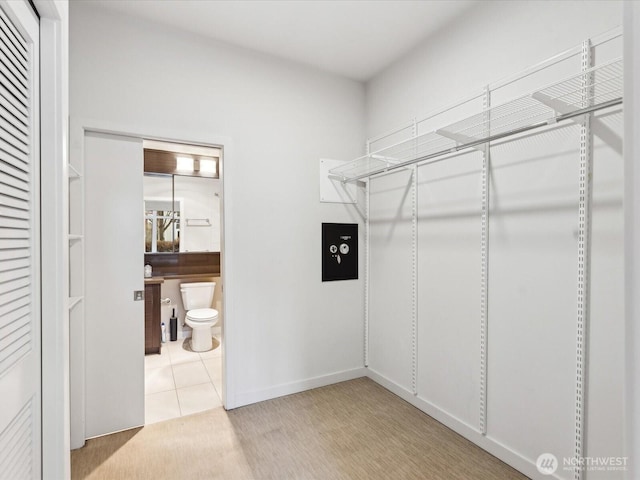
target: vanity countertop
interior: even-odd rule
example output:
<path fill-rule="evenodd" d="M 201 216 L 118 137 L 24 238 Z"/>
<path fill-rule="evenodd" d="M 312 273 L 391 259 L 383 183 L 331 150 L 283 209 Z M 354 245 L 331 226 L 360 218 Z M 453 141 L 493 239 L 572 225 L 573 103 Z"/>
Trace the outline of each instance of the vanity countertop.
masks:
<path fill-rule="evenodd" d="M 211 272 L 213 273 L 195 274 L 167 274 L 162 277 L 164 280 L 177 279 L 202 279 L 217 278 L 221 276 L 221 273 Z"/>
<path fill-rule="evenodd" d="M 192 274 L 174 275 L 154 276 L 150 278 L 144 278 L 145 282 L 145 285 L 154 284 L 161 284 L 165 282 L 165 280 L 180 279 L 207 279 L 214 278 L 218 278 L 222 275 L 219 273 L 214 272 L 209 274 Z"/>
<path fill-rule="evenodd" d="M 145 278 L 144 277 L 144 281 L 145 285 L 152 284 L 159 284 L 164 283 L 164 277 L 160 276 L 153 276 L 155 277 Z"/>

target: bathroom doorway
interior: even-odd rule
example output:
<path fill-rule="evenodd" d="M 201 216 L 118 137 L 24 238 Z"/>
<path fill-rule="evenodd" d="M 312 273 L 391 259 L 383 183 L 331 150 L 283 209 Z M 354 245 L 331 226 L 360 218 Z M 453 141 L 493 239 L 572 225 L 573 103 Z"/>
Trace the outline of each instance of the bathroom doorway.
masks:
<path fill-rule="evenodd" d="M 88 122 L 72 119 L 70 128 L 71 144 L 70 158 L 77 175 L 69 185 L 70 209 L 69 261 L 70 293 L 80 299 L 70 310 L 70 402 L 73 412 L 70 423 L 71 443 L 73 449 L 82 447 L 87 439 L 137 427 L 159 419 L 169 418 L 167 413 L 146 419 L 145 410 L 151 412 L 152 398 L 146 398 L 147 392 L 162 393 L 173 390 L 176 400 L 159 405 L 176 415 L 188 414 L 204 408 L 218 408 L 227 401 L 227 376 L 219 370 L 228 368 L 226 342 L 224 324 L 230 302 L 225 302 L 222 287 L 226 280 L 223 260 L 233 251 L 224 247 L 223 163 L 225 138 L 217 144 L 190 144 L 216 149 L 218 155 L 211 164 L 207 155 L 186 149 L 181 157 L 191 157 L 194 175 L 184 175 L 187 162 L 173 160 L 173 167 L 165 160 L 165 180 L 171 188 L 157 196 L 170 200 L 172 209 L 166 204 L 149 204 L 150 219 L 145 215 L 144 190 L 144 150 L 151 135 L 127 133 L 138 130 L 132 126 L 121 126 L 92 121 Z M 165 324 L 165 335 L 170 336 L 170 320 L 175 305 L 177 343 L 189 336 L 189 328 L 181 329 L 184 316 L 179 284 L 198 280 L 217 281 L 210 307 L 218 310 L 218 321 L 212 333 L 221 345 L 209 352 L 188 352 L 197 355 L 173 354 L 174 365 L 200 361 L 208 377 L 177 373 L 187 367 L 174 367 L 168 361 L 171 377 L 154 374 L 164 386 L 145 390 L 145 365 L 167 360 L 144 360 L 155 347 L 157 357 L 175 347 L 161 346 L 161 326 L 163 311 L 162 299 L 170 298 L 169 324 Z M 198 252 L 193 245 L 204 232 L 214 227 L 213 214 L 192 215 L 187 204 L 193 186 L 186 184 L 192 176 L 217 180 L 218 190 L 213 190 L 219 218 L 218 241 Z M 179 388 L 195 387 L 210 382 L 209 400 L 199 403 L 200 396 L 185 397 L 181 405 L 178 399 Z M 145 242 L 146 221 L 155 221 L 155 250 Z M 149 286 L 145 284 L 144 268 L 146 255 L 156 255 Z M 146 325 L 146 310 L 159 320 Z M 173 292 L 163 292 L 161 285 L 174 284 Z M 212 227 L 201 226 L 197 220 L 207 218 Z M 165 138 L 187 138 L 189 133 L 172 137 L 167 134 Z M 173 141 L 182 148 L 187 142 Z M 160 151 L 179 153 L 163 147 Z M 167 227 L 172 215 L 176 221 Z M 193 225 L 186 226 L 188 220 L 195 220 Z"/>
<path fill-rule="evenodd" d="M 222 187 L 221 168 L 223 148 L 150 140 L 143 143 L 144 159 L 143 197 L 144 212 L 145 300 L 145 425 L 200 412 L 222 406 L 222 325 L 224 321 L 222 267 Z"/>

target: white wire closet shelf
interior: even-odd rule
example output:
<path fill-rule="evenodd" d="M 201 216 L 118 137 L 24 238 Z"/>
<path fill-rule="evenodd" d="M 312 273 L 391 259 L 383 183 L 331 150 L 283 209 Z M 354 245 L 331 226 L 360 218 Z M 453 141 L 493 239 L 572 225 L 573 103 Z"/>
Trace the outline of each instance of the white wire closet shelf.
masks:
<path fill-rule="evenodd" d="M 549 125 L 620 104 L 623 96 L 623 59 L 616 59 L 530 93 L 472 116 L 427 133 L 419 135 L 371 153 L 330 170 L 330 176 L 346 182 L 353 181 L 453 153 L 489 142 Z"/>

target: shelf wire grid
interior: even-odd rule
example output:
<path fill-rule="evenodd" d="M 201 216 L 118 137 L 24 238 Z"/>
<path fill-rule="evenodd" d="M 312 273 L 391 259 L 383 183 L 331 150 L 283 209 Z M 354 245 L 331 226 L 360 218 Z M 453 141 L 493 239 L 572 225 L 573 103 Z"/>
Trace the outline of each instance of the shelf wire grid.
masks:
<path fill-rule="evenodd" d="M 527 127 L 554 123 L 555 119 L 560 115 L 578 111 L 583 108 L 586 97 L 590 105 L 597 105 L 622 98 L 623 84 L 623 64 L 621 58 L 537 90 L 495 107 L 486 112 L 482 112 L 450 124 L 431 132 L 416 136 L 359 158 L 331 170 L 330 174 L 338 176 L 347 181 L 382 172 L 398 164 L 455 152 L 462 145 L 500 135 L 507 136 L 512 132 L 517 133 Z"/>

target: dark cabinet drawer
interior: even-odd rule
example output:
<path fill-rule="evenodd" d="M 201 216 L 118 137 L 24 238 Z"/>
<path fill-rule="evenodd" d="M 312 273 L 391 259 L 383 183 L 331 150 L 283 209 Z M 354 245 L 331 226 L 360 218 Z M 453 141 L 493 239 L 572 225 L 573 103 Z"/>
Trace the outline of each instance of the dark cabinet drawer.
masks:
<path fill-rule="evenodd" d="M 160 295 L 160 284 L 145 284 L 145 354 L 154 353 L 160 353 L 161 339 L 161 318 Z"/>

